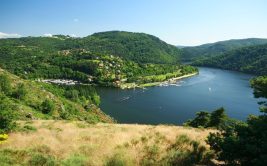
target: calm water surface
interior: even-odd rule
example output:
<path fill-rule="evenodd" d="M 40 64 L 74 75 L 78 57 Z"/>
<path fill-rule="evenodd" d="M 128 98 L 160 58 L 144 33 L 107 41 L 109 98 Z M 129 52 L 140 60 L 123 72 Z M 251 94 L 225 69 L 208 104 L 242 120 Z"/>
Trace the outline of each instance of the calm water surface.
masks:
<path fill-rule="evenodd" d="M 252 75 L 245 74 L 237 72 L 223 70 L 210 68 L 202 68 L 201 66 L 199 75 L 178 81 L 176 86 L 158 87 L 151 87 L 144 90 L 140 89 L 124 90 L 112 88 L 98 88 L 98 91 L 101 97 L 101 108 L 104 112 L 113 117 L 120 123 L 130 123 L 153 124 L 181 124 L 187 120 L 194 117 L 195 113 L 201 110 L 211 111 L 222 106 L 226 109 L 229 116 L 236 119 L 245 120 L 249 114 L 259 114 L 257 100 L 253 96 L 253 91 L 249 86 L 249 79 L 253 77 Z"/>

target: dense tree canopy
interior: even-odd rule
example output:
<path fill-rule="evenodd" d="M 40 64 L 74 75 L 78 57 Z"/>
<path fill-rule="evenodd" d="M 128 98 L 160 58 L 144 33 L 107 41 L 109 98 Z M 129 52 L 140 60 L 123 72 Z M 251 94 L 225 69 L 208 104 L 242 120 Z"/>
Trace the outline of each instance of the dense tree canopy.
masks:
<path fill-rule="evenodd" d="M 27 79 L 69 79 L 79 81 L 85 83 L 93 83 L 102 85 L 113 86 L 114 83 L 123 81 L 129 83 L 134 82 L 143 83 L 161 81 L 174 77 L 180 76 L 188 73 L 197 72 L 196 68 L 181 65 L 178 63 L 179 49 L 169 45 L 155 37 L 145 34 L 140 33 L 118 32 L 107 32 L 105 33 L 99 33 L 83 38 L 72 38 L 67 36 L 59 35 L 51 37 L 30 37 L 15 39 L 6 39 L 0 40 L 0 59 L 1 57 L 0 67 L 1 67 L 17 75 Z"/>
<path fill-rule="evenodd" d="M 215 43 L 205 44 L 199 46 L 191 47 L 186 47 L 182 48 L 182 55 L 181 59 L 184 61 L 190 61 L 203 58 L 208 58 L 216 56 L 221 55 L 229 51 L 237 49 L 244 47 L 260 45 L 265 44 L 267 44 L 267 39 L 250 38 L 248 39 L 242 39 L 232 40 L 220 41 Z"/>
<path fill-rule="evenodd" d="M 210 58 L 207 58 L 200 60 L 197 61 L 193 64 L 203 66 L 214 67 L 231 70 L 239 71 L 248 73 L 252 73 L 258 75 L 267 75 L 267 45 L 261 45 L 257 46 L 245 47 L 244 48 L 233 50 L 221 55 Z"/>
<path fill-rule="evenodd" d="M 125 59 L 132 60 L 139 63 L 177 63 L 179 60 L 181 54 L 180 50 L 175 47 L 164 42 L 158 38 L 154 36 L 142 33 L 133 33 L 122 31 L 112 31 L 106 32 L 96 33 L 92 35 L 82 39 L 83 47 L 92 51 L 101 53 L 106 54 L 111 54 L 119 56 Z"/>

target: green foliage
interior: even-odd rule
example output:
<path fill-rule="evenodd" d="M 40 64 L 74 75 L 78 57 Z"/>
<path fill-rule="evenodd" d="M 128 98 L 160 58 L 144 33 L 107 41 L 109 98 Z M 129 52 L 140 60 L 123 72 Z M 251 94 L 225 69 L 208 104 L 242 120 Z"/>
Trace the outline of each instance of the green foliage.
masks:
<path fill-rule="evenodd" d="M 77 155 L 73 155 L 66 159 L 62 161 L 61 165 L 66 166 L 81 166 L 90 165 L 88 164 L 87 163 L 87 159 L 88 161 L 87 157 L 81 155 L 75 154 Z"/>
<path fill-rule="evenodd" d="M 26 96 L 27 92 L 27 90 L 24 84 L 20 83 L 17 87 L 16 91 L 13 93 L 14 97 L 20 100 L 24 98 Z"/>
<path fill-rule="evenodd" d="M 266 160 L 267 152 L 267 116 L 265 108 L 262 115 L 256 116 L 249 116 L 246 123 L 236 121 L 225 125 L 220 132 L 210 134 L 207 140 L 207 142 L 211 147 L 217 154 L 218 160 L 225 161 L 227 165 L 243 165 L 248 166 L 252 165 L 263 166 L 267 164 L 267 158 Z M 266 97 L 267 94 L 265 89 L 266 87 L 266 77 L 260 77 L 252 80 L 251 84 L 254 89 L 256 97 Z"/>
<path fill-rule="evenodd" d="M 100 96 L 96 94 L 95 93 L 92 97 L 93 102 L 97 105 L 100 105 Z"/>
<path fill-rule="evenodd" d="M 15 129 L 16 125 L 16 123 L 14 121 L 14 116 L 11 104 L 7 97 L 6 97 L 0 93 L 0 134 L 4 133 L 9 132 L 14 129 Z"/>
<path fill-rule="evenodd" d="M 111 31 L 109 32 L 96 33 L 91 36 L 86 37 L 81 40 L 84 48 L 100 53 L 105 54 L 110 54 L 117 55 L 125 59 L 132 60 L 139 63 L 176 63 L 179 59 L 180 54 L 180 50 L 162 41 L 158 38 L 151 35 L 146 34 L 142 33 L 133 33 L 121 31 Z"/>
<path fill-rule="evenodd" d="M 96 105 L 100 103 L 99 97 L 94 87 L 89 85 L 74 85 L 76 86 L 57 85 L 42 83 L 35 81 L 30 81 L 24 80 L 5 71 L 0 68 L 0 76 L 4 76 L 5 87 L 9 86 L 9 92 L 11 93 L 5 94 L 2 90 L 0 93 L 0 106 L 1 130 L 0 128 L 2 134 L 14 129 L 15 126 L 13 122 L 17 120 L 42 119 L 57 119 L 80 120 L 87 121 L 88 123 L 107 122 L 114 122 L 111 118 L 103 113 Z M 27 129 L 23 128 L 22 130 L 31 131 Z M 67 93 L 72 92 L 74 93 Z"/>
<path fill-rule="evenodd" d="M 221 55 L 210 58 L 205 58 L 201 60 L 196 61 L 194 64 L 195 65 L 203 66 L 214 67 L 225 69 L 238 71 L 260 75 L 265 75 L 267 74 L 267 70 L 266 66 L 267 62 L 267 45 L 261 45 L 257 46 L 245 47 L 242 48 L 229 51 Z"/>
<path fill-rule="evenodd" d="M 210 113 L 208 112 L 203 111 L 199 112 L 196 113 L 196 117 L 192 120 L 188 120 L 185 124 L 186 126 L 199 127 L 203 127 L 205 128 L 210 127 L 214 127 L 218 129 L 220 129 L 224 127 L 226 123 L 227 123 L 232 120 L 230 120 L 225 113 L 225 112 L 224 108 L 220 108 Z"/>
<path fill-rule="evenodd" d="M 184 61 L 189 61 L 201 59 L 206 58 L 210 58 L 212 57 L 221 55 L 227 52 L 232 50 L 237 49 L 244 47 L 253 46 L 264 44 L 266 44 L 267 43 L 267 39 L 263 39 L 251 38 L 249 39 L 232 40 L 222 41 L 218 42 L 209 44 L 204 44 L 199 46 L 191 47 L 186 47 L 182 48 L 182 58 L 180 58 Z"/>
<path fill-rule="evenodd" d="M 49 99 L 45 99 L 42 104 L 41 103 L 40 110 L 43 112 L 41 113 L 47 114 L 51 113 L 55 108 L 55 104 Z"/>
<path fill-rule="evenodd" d="M 78 91 L 74 89 L 75 90 L 69 90 L 65 92 L 65 96 L 70 99 L 74 101 L 78 101 L 79 97 L 79 91 Z"/>
<path fill-rule="evenodd" d="M 254 96 L 257 98 L 267 98 L 267 76 L 260 76 L 255 78 L 250 81 L 251 85 L 251 86 L 254 90 Z M 267 101 L 262 101 L 258 103 L 262 106 L 260 108 L 261 112 L 267 113 Z"/>
<path fill-rule="evenodd" d="M 127 158 L 126 155 L 120 152 L 121 153 L 115 153 L 114 155 L 107 159 L 106 163 L 103 165 L 108 166 L 132 166 L 136 165 L 130 160 L 132 159 Z"/>
<path fill-rule="evenodd" d="M 203 146 L 199 144 L 199 142 L 191 140 L 186 135 L 182 135 L 177 137 L 175 142 L 169 146 L 166 157 L 164 158 L 163 162 L 166 165 L 176 166 L 177 165 L 185 166 L 192 165 L 203 165 L 201 164 L 208 165 L 213 165 L 211 161 L 211 160 L 214 156 L 212 152 L 208 150 Z"/>
<path fill-rule="evenodd" d="M 4 74 L 0 74 L 0 93 L 5 93 L 3 94 L 9 95 L 11 92 L 11 82 L 8 76 Z"/>
<path fill-rule="evenodd" d="M 216 110 L 211 113 L 209 125 L 207 125 L 211 127 L 222 128 L 224 126 L 226 119 L 227 121 L 227 116 L 226 116 L 224 108 L 220 108 Z"/>
<path fill-rule="evenodd" d="M 29 132 L 33 132 L 37 131 L 37 128 L 33 126 L 29 125 L 25 125 L 18 131 Z"/>
<path fill-rule="evenodd" d="M 208 127 L 208 126 L 210 122 L 210 114 L 209 112 L 201 111 L 196 113 L 196 117 L 192 120 L 188 120 L 185 124 L 186 125 L 194 127 Z"/>
<path fill-rule="evenodd" d="M 183 67 L 178 64 L 180 53 L 178 49 L 173 46 L 169 45 L 155 37 L 141 33 L 134 33 L 113 31 L 113 32 L 98 33 L 84 38 L 71 38 L 62 36 L 55 38 L 34 37 L 0 40 L 0 56 L 1 60 L 0 67 L 1 67 L 17 75 L 27 79 L 69 79 L 78 81 L 84 83 L 93 83 L 108 86 L 116 86 L 117 83 L 130 82 L 136 82 L 143 83 L 161 81 L 184 74 L 196 69 L 195 68 Z M 149 78 L 141 79 L 146 76 Z"/>
<path fill-rule="evenodd" d="M 28 162 L 29 165 L 34 166 L 52 166 L 56 165 L 56 163 L 55 158 L 48 155 L 40 154 L 36 153 L 38 154 L 34 154 Z"/>
<path fill-rule="evenodd" d="M 261 76 L 257 77 L 253 79 L 250 81 L 251 85 L 251 86 L 254 90 L 254 93 L 255 97 L 260 98 L 258 97 L 262 97 L 267 98 L 267 76 Z"/>

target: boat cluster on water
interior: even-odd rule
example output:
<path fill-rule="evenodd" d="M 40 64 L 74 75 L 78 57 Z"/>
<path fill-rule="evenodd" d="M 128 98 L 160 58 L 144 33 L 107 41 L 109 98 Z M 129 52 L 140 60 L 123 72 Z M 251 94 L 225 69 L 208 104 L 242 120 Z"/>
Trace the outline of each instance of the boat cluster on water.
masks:
<path fill-rule="evenodd" d="M 158 86 L 163 87 L 173 86 L 177 86 L 177 87 L 182 85 L 180 83 L 182 82 L 175 82 L 175 83 L 167 81 L 167 82 L 160 83 Z"/>
<path fill-rule="evenodd" d="M 81 84 L 77 81 L 73 80 L 59 79 L 44 79 L 46 80 L 41 80 L 41 82 L 49 83 L 61 85 L 72 85 Z"/>

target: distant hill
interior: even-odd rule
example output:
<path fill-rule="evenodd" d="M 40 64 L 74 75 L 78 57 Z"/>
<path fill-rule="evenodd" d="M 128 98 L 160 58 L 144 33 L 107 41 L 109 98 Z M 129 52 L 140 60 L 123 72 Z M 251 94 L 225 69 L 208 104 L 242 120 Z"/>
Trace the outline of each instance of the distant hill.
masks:
<path fill-rule="evenodd" d="M 144 63 L 177 63 L 181 54 L 180 50 L 174 46 L 170 45 L 165 42 L 154 36 L 142 33 L 136 33 L 121 31 L 112 31 L 106 32 L 96 33 L 90 36 L 81 39 L 84 48 L 88 49 L 94 52 L 102 53 L 107 54 L 113 54 L 124 58 L 130 60 L 137 62 Z"/>
<path fill-rule="evenodd" d="M 0 39 L 0 67 L 16 75 L 26 79 L 69 79 L 79 81 L 85 83 L 91 83 L 100 85 L 122 87 L 126 84 L 131 83 L 135 83 L 130 85 L 135 86 L 148 83 L 164 81 L 167 79 L 190 73 L 195 72 L 195 69 L 189 66 L 180 65 L 179 62 L 180 51 L 174 46 L 168 44 L 153 36 L 141 33 L 122 32 L 118 31 L 97 33 L 84 38 L 73 38 L 69 36 L 59 35 L 55 35 L 51 37 L 27 37 L 15 39 Z"/>
<path fill-rule="evenodd" d="M 267 44 L 267 39 L 251 38 L 247 38 L 249 39 L 235 39 L 231 40 L 221 41 L 214 43 L 206 44 L 198 46 L 192 47 L 188 47 L 182 48 L 182 56 L 181 60 L 184 61 L 190 61 L 198 58 L 209 57 L 217 56 L 227 52 L 231 50 L 236 49 L 243 47 L 252 46 L 258 45 Z"/>
<path fill-rule="evenodd" d="M 49 51 L 54 50 L 61 51 L 59 50 L 74 49 L 86 49 L 92 52 L 106 54 L 110 54 L 121 57 L 128 60 L 132 60 L 139 63 L 177 63 L 181 54 L 180 50 L 174 46 L 170 45 L 165 42 L 154 36 L 143 33 L 137 33 L 121 31 L 111 31 L 105 32 L 96 33 L 92 35 L 82 38 L 73 38 L 69 36 L 59 35 L 55 35 L 52 37 L 28 37 L 13 39 L 0 39 L 0 46 L 25 46 L 40 47 L 45 48 Z"/>
<path fill-rule="evenodd" d="M 220 55 L 214 57 L 206 58 L 197 61 L 193 64 L 196 65 L 214 67 L 238 71 L 260 75 L 267 75 L 267 44 L 263 45 L 253 46 L 239 48 L 239 49 L 232 50 Z"/>

